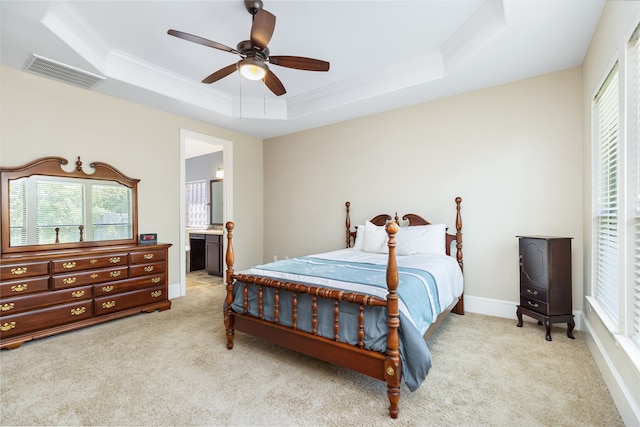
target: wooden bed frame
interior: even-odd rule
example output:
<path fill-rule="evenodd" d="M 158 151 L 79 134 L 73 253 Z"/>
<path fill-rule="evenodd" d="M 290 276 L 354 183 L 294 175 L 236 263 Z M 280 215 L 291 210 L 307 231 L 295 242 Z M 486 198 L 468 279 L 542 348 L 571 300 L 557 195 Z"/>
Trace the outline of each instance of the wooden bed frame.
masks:
<path fill-rule="evenodd" d="M 397 289 L 399 279 L 395 252 L 398 217 L 393 221 L 391 216 L 383 214 L 372 218 L 371 223 L 385 227 L 389 237 L 389 250 L 386 277 L 388 292 L 386 300 L 353 292 L 346 293 L 338 290 L 234 273 L 233 222 L 226 222 L 228 244 L 226 254 L 226 302 L 224 316 L 228 349 L 232 349 L 235 330 L 247 333 L 284 347 L 387 382 L 387 393 L 390 404 L 389 411 L 391 418 L 397 418 L 399 413 L 400 388 L 402 376 L 402 366 L 400 358 L 398 328 L 400 324 Z M 387 351 L 383 353 L 364 348 L 364 306 L 386 307 L 388 328 Z M 338 342 L 339 328 L 340 301 L 359 305 L 359 346 Z M 316 301 L 318 297 L 334 301 L 334 322 L 335 340 L 316 335 L 318 313 Z M 313 296 L 312 315 L 312 333 L 297 329 L 297 294 L 308 294 Z M 461 197 L 456 197 L 456 235 L 446 233 L 446 254 L 451 255 L 450 247 L 455 240 L 457 262 L 463 270 L 462 245 L 462 222 L 460 213 Z M 284 326 L 278 323 L 279 290 L 292 292 L 293 326 Z M 274 288 L 275 321 L 264 320 L 262 312 L 263 304 L 262 287 Z M 431 335 L 449 312 L 464 314 L 464 304 L 462 296 L 442 313 L 425 333 L 425 340 Z M 245 283 L 244 314 L 232 311 L 234 280 Z M 258 286 L 259 316 L 255 317 L 248 313 L 247 288 L 250 283 Z M 346 243 L 349 248 L 356 234 L 351 228 L 349 213 L 350 203 L 346 202 Z M 402 219 L 409 222 L 410 226 L 431 224 L 417 214 L 406 214 Z"/>

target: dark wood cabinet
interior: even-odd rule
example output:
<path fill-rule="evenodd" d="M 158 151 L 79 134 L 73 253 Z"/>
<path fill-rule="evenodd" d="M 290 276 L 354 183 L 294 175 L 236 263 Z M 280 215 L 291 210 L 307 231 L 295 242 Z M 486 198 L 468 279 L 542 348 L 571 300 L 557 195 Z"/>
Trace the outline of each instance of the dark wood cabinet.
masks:
<path fill-rule="evenodd" d="M 223 271 L 222 254 L 222 235 L 212 234 L 206 234 L 206 270 L 211 275 L 222 276 Z"/>
<path fill-rule="evenodd" d="M 568 338 L 574 338 L 572 333 L 575 326 L 572 310 L 571 238 L 567 237 L 539 236 L 517 236 L 519 240 L 520 288 L 520 303 L 517 307 L 518 327 L 522 327 L 524 315 L 537 319 L 539 324 L 544 324 L 546 331 L 546 340 L 551 342 L 551 324 L 556 323 L 567 323 L 567 334 Z"/>

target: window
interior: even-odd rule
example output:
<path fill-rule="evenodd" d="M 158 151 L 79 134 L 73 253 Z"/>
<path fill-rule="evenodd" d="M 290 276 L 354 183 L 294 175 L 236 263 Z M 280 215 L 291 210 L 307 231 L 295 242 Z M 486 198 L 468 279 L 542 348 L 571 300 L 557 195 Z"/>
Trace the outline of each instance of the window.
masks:
<path fill-rule="evenodd" d="M 587 298 L 591 305 L 635 365 L 640 369 L 640 138 L 640 57 L 639 24 L 628 41 L 625 54 L 612 68 L 594 98 L 592 105 L 593 120 L 592 171 L 593 226 L 592 253 L 592 293 Z"/>
<path fill-rule="evenodd" d="M 628 109 L 629 113 L 628 122 L 628 127 L 629 189 L 629 213 L 630 221 L 628 235 L 630 257 L 628 263 L 629 277 L 633 279 L 628 281 L 634 284 L 630 292 L 631 309 L 630 332 L 631 338 L 636 346 L 640 349 L 640 25 L 635 30 L 629 42 L 627 58 L 629 62 L 628 73 L 629 88 L 628 92 L 629 96 Z"/>
<path fill-rule="evenodd" d="M 593 272 L 594 294 L 596 299 L 615 323 L 618 318 L 618 274 L 619 254 L 618 239 L 619 175 L 619 113 L 618 90 L 618 68 L 616 63 L 598 92 L 593 103 L 593 174 L 594 180 L 592 189 L 594 209 L 593 216 L 593 231 L 594 247 Z"/>
<path fill-rule="evenodd" d="M 204 181 L 194 181 L 186 183 L 186 227 L 193 228 L 205 228 L 209 225 L 208 211 L 207 192 L 208 190 L 207 181 L 203 180 Z"/>

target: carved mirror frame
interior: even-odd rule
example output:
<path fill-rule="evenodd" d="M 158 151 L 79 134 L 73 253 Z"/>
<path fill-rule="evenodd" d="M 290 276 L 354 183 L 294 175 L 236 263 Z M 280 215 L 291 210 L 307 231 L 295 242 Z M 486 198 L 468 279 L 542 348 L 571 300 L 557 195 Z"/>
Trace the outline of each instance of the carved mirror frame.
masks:
<path fill-rule="evenodd" d="M 128 177 L 108 163 L 94 162 L 89 165 L 95 172 L 87 174 L 83 169 L 79 156 L 76 162 L 76 168 L 70 173 L 61 168 L 69 162 L 61 157 L 44 157 L 22 166 L 13 168 L 0 168 L 0 194 L 1 214 L 0 218 L 1 248 L 2 254 L 77 248 L 109 246 L 125 244 L 138 244 L 138 238 L 137 183 L 141 180 Z M 10 199 L 9 182 L 16 179 L 29 177 L 35 175 L 114 181 L 132 190 L 131 210 L 132 222 L 132 239 L 90 241 L 16 246 L 10 246 Z"/>

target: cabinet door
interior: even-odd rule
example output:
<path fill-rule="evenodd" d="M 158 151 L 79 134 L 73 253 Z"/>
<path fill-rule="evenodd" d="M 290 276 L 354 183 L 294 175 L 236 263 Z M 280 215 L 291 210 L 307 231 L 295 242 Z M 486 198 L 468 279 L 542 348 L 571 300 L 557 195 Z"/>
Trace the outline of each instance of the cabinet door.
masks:
<path fill-rule="evenodd" d="M 522 284 L 526 284 L 546 289 L 548 289 L 548 244 L 547 240 L 542 239 L 522 238 L 519 241 L 520 269 L 520 279 Z"/>
<path fill-rule="evenodd" d="M 214 275 L 222 276 L 222 240 L 221 242 L 222 236 L 218 235 L 207 235 L 206 244 L 206 269 L 209 274 Z"/>

